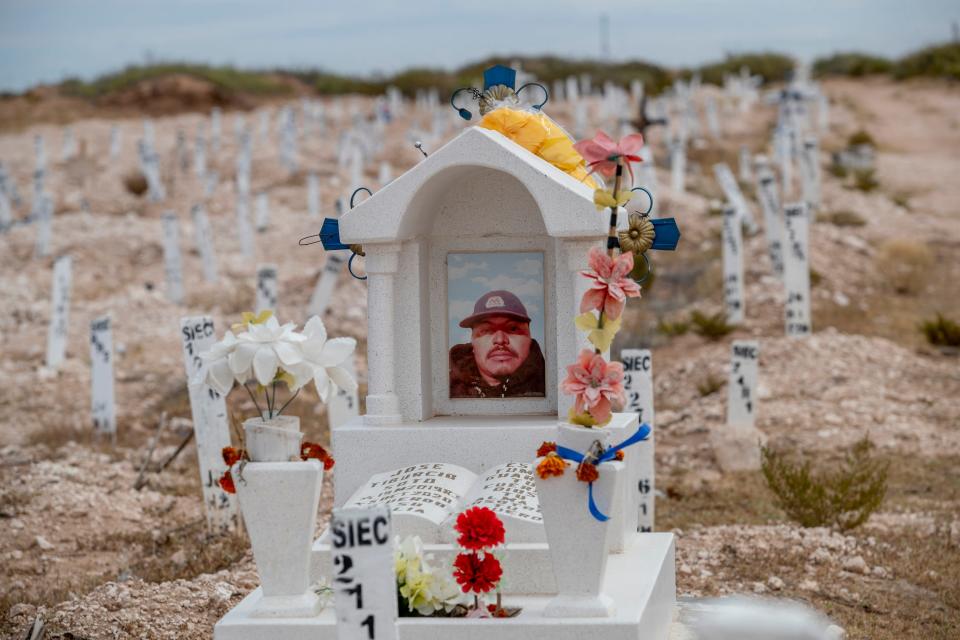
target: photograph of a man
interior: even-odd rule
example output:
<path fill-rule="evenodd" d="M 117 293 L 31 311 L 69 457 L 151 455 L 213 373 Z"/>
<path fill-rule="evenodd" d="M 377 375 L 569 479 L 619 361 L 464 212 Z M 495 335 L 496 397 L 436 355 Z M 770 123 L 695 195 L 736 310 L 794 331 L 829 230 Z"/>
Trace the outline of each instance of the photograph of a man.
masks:
<path fill-rule="evenodd" d="M 484 398 L 543 397 L 545 393 L 545 361 L 540 345 L 531 336 L 530 326 L 531 318 L 519 297 L 506 290 L 495 290 L 482 295 L 474 304 L 473 313 L 459 322 L 459 327 L 470 329 L 470 343 L 453 345 L 450 351 L 450 398 Z"/>

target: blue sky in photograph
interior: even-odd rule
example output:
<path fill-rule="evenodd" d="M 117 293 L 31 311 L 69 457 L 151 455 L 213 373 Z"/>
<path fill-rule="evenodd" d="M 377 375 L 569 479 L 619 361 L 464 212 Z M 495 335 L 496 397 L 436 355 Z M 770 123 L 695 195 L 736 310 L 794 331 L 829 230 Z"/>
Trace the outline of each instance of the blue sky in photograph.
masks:
<path fill-rule="evenodd" d="M 68 76 L 87 78 L 131 64 L 154 60 L 174 60 L 253 67 L 312 67 L 352 74 L 390 73 L 413 65 L 452 68 L 494 54 L 551 54 L 596 58 L 600 52 L 600 15 L 608 15 L 611 59 L 638 58 L 670 66 L 691 65 L 721 58 L 727 52 L 777 50 L 806 60 L 841 50 L 860 50 L 894 57 L 929 43 L 949 40 L 953 21 L 960 20 L 960 4 L 953 0 L 810 0 L 790 3 L 765 0 L 524 0 L 489 0 L 471 3 L 430 0 L 379 0 L 352 2 L 325 0 L 161 0 L 0 0 L 0 90 L 21 90 L 38 83 L 58 81 Z"/>
<path fill-rule="evenodd" d="M 542 347 L 544 343 L 544 257 L 542 252 L 498 253 L 449 253 L 447 258 L 448 306 L 448 334 L 450 345 L 465 343 L 470 341 L 470 330 L 459 326 L 460 321 L 473 313 L 475 302 L 485 293 L 496 290 L 510 291 L 520 298 L 531 320 L 531 335 Z"/>

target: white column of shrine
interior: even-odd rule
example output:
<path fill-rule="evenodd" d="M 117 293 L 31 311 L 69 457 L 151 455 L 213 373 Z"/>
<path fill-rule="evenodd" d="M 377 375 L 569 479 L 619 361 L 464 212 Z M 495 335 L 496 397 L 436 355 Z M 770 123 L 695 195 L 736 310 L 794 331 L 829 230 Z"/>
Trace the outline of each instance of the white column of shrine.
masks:
<path fill-rule="evenodd" d="M 573 317 L 580 315 L 579 308 L 580 302 L 589 287 L 589 280 L 581 275 L 580 271 L 589 269 L 588 254 L 592 247 L 601 246 L 605 239 L 601 237 L 591 239 L 576 238 L 561 240 L 558 247 L 557 260 L 558 266 L 566 270 L 566 278 L 561 277 L 562 271 L 558 268 L 556 288 L 557 341 L 556 366 L 558 383 L 566 377 L 566 368 L 575 362 L 578 354 L 583 349 L 594 349 L 587 337 L 587 333 L 577 329 L 572 321 Z M 574 398 L 559 392 L 557 402 L 558 417 L 562 421 L 566 421 Z"/>
<path fill-rule="evenodd" d="M 365 266 L 368 277 L 368 394 L 366 398 L 366 414 L 363 421 L 368 424 L 384 424 L 399 423 L 401 419 L 397 394 L 394 355 L 396 347 L 395 332 L 396 319 L 395 314 L 396 277 L 398 272 L 400 243 L 385 243 L 365 246 Z"/>

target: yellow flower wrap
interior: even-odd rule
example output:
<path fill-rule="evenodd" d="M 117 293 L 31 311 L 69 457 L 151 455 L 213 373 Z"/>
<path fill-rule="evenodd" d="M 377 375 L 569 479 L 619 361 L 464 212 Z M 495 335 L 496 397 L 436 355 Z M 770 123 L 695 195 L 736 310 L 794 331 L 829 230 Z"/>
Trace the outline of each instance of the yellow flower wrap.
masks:
<path fill-rule="evenodd" d="M 573 142 L 565 132 L 544 114 L 503 107 L 487 112 L 477 126 L 498 132 L 588 186 L 595 188 L 600 186 L 588 173 L 584 159 L 574 148 Z"/>

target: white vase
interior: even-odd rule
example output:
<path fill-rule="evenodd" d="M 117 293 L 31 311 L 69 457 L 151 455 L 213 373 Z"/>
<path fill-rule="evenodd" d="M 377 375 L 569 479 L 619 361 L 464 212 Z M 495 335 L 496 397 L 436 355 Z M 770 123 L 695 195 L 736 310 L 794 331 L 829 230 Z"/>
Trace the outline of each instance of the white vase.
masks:
<path fill-rule="evenodd" d="M 310 554 L 314 536 L 323 475 L 323 464 L 316 460 L 293 462 L 250 462 L 234 471 L 238 498 L 261 582 L 263 594 L 251 615 L 255 617 L 278 617 L 295 618 L 316 616 L 322 608 L 319 598 L 310 588 Z"/>
<path fill-rule="evenodd" d="M 588 510 L 588 484 L 576 478 L 576 463 L 571 462 L 562 476 L 552 476 L 542 479 L 535 474 L 535 480 L 557 585 L 557 595 L 546 606 L 543 616 L 574 618 L 612 616 L 615 608 L 613 601 L 601 592 L 609 551 L 607 539 L 611 520 L 600 522 Z M 597 466 L 599 477 L 593 484 L 593 499 L 600 512 L 609 517 L 612 513 L 624 467 L 622 462 L 608 461 Z M 557 444 L 585 454 L 597 439 L 606 447 L 610 432 L 574 425 L 560 424 Z"/>
<path fill-rule="evenodd" d="M 268 420 L 258 417 L 245 420 L 243 424 L 245 435 L 245 447 L 252 462 L 283 462 L 300 459 L 300 448 L 303 435 L 300 431 L 299 418 L 294 416 L 278 416 Z"/>

